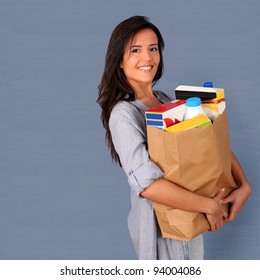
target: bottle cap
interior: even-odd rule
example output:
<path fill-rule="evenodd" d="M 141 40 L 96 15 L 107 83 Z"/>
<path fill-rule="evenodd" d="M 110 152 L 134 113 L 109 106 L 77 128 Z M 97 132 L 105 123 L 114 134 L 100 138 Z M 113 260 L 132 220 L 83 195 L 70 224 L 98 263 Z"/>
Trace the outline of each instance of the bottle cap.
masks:
<path fill-rule="evenodd" d="M 202 85 L 205 87 L 208 87 L 213 88 L 213 83 L 211 82 L 206 82 Z"/>
<path fill-rule="evenodd" d="M 191 107 L 196 107 L 201 105 L 201 99 L 198 97 L 190 97 L 192 98 L 188 98 L 186 101 L 186 106 Z"/>

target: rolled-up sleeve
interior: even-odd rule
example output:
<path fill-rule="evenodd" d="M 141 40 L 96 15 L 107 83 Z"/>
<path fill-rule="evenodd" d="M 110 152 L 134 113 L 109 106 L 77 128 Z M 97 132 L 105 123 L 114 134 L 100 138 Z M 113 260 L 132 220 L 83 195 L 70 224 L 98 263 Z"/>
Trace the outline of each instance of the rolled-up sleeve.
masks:
<path fill-rule="evenodd" d="M 150 160 L 147 148 L 146 135 L 144 128 L 145 120 L 138 112 L 131 108 L 131 105 L 123 104 L 118 104 L 113 110 L 110 117 L 109 124 L 110 129 L 114 146 L 119 156 L 123 168 L 127 176 L 129 184 L 132 190 L 136 192 L 138 195 L 156 179 L 163 177 L 163 173 L 159 167 Z"/>
<path fill-rule="evenodd" d="M 149 160 L 135 170 L 131 170 L 128 175 L 128 180 L 130 187 L 139 193 L 139 194 L 156 179 L 157 179 L 163 176 L 163 174 L 160 168 L 152 162 Z"/>

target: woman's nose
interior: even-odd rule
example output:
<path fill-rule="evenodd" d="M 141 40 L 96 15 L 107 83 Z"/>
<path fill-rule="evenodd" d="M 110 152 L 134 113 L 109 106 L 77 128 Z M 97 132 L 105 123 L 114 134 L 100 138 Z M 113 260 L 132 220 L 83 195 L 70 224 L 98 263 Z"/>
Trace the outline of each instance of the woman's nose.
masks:
<path fill-rule="evenodd" d="M 142 60 L 151 60 L 151 55 L 149 51 L 143 51 L 142 54 Z"/>

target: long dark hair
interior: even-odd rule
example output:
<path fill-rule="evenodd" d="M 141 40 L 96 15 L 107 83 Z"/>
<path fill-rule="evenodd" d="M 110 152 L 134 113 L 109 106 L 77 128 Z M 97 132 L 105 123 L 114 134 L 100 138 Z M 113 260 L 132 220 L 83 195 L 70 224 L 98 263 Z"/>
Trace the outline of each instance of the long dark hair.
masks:
<path fill-rule="evenodd" d="M 123 71 L 120 66 L 127 43 L 131 40 L 138 31 L 145 29 L 150 29 L 154 31 L 158 39 L 158 43 L 160 56 L 160 62 L 158 66 L 157 72 L 153 80 L 153 86 L 161 78 L 163 71 L 163 61 L 162 52 L 164 48 L 164 40 L 158 28 L 150 22 L 149 18 L 142 16 L 134 16 L 125 20 L 118 25 L 116 27 L 112 33 L 108 46 L 105 61 L 105 65 L 103 75 L 100 83 L 98 87 L 98 92 L 99 96 L 97 101 L 102 110 L 101 115 L 101 120 L 105 129 L 106 135 L 106 142 L 110 151 L 113 160 L 121 165 L 119 157 L 114 147 L 109 126 L 109 120 L 112 109 L 118 102 L 123 100 L 127 101 L 131 101 L 135 100 L 135 94 L 132 88 L 128 82 Z"/>

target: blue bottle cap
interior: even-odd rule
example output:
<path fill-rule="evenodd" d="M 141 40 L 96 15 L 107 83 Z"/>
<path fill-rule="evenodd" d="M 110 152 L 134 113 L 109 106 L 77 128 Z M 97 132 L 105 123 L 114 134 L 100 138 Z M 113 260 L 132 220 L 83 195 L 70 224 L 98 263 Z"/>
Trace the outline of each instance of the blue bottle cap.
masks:
<path fill-rule="evenodd" d="M 211 82 L 206 82 L 202 85 L 205 87 L 208 87 L 213 88 L 213 83 Z"/>
<path fill-rule="evenodd" d="M 198 97 L 190 97 L 192 98 L 188 98 L 186 101 L 186 106 L 191 107 L 196 107 L 201 105 L 201 99 Z"/>

